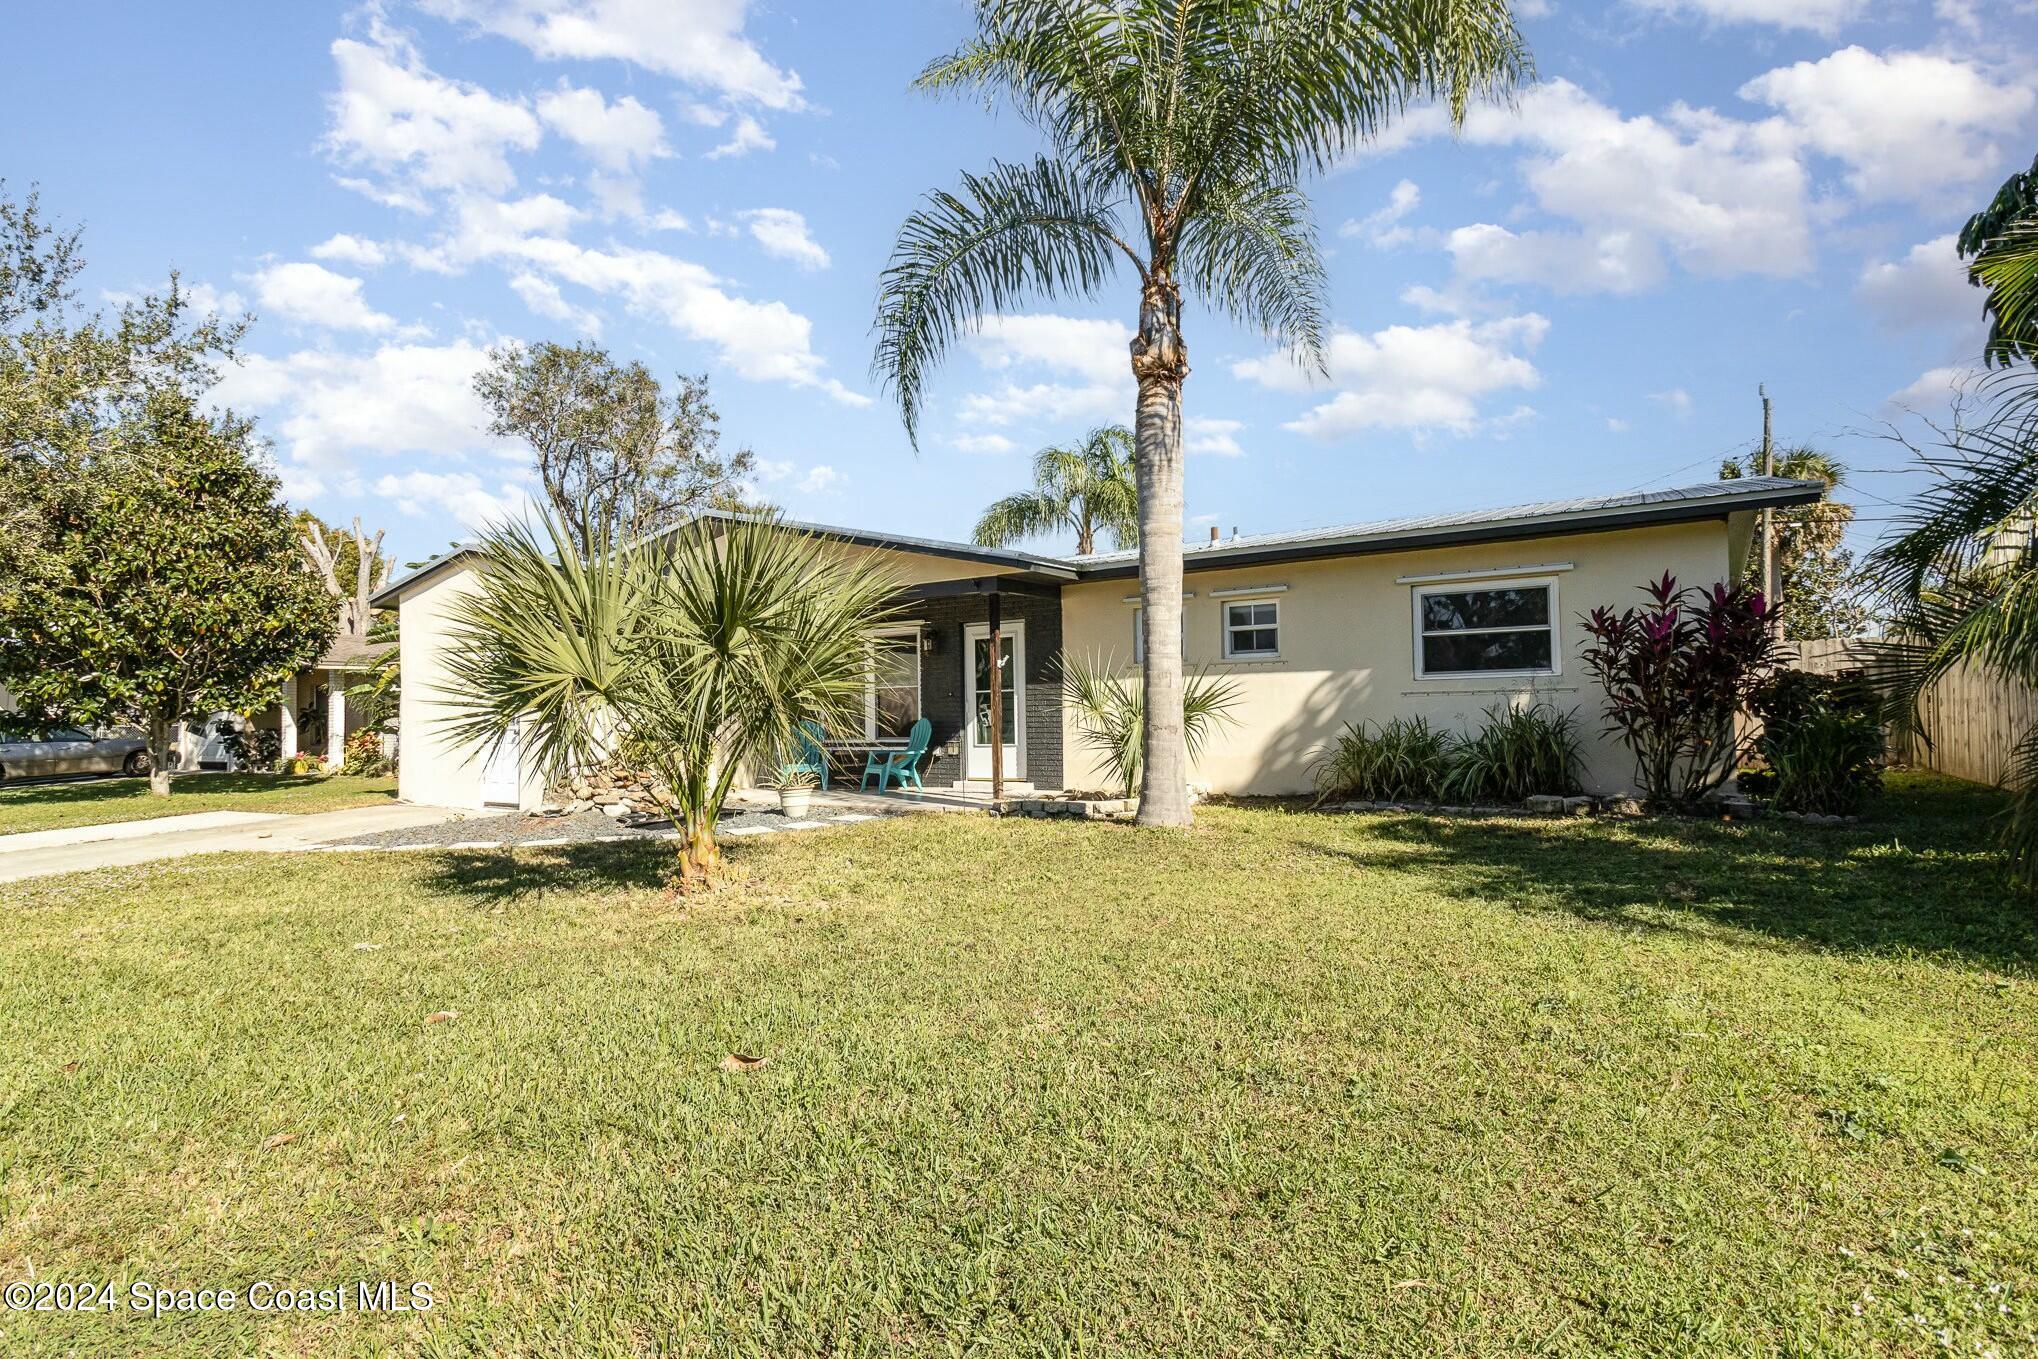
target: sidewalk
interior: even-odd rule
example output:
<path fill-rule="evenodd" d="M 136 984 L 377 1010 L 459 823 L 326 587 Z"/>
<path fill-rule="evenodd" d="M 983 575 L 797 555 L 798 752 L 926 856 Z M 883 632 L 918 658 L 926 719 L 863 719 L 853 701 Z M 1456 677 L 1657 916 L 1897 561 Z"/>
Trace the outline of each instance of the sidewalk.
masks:
<path fill-rule="evenodd" d="M 471 813 L 442 807 L 396 804 L 301 815 L 222 811 L 0 836 L 0 882 L 225 851 L 273 852 L 298 850 L 367 834 L 460 819 Z"/>

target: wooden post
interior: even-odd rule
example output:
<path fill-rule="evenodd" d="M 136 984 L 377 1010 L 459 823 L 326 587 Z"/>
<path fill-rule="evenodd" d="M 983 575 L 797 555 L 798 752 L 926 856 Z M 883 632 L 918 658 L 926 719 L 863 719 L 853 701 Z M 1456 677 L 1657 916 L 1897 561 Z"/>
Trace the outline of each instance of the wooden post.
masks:
<path fill-rule="evenodd" d="M 989 725 L 992 795 L 995 804 L 1003 801 L 1002 739 L 1002 596 L 994 586 L 988 598 Z"/>

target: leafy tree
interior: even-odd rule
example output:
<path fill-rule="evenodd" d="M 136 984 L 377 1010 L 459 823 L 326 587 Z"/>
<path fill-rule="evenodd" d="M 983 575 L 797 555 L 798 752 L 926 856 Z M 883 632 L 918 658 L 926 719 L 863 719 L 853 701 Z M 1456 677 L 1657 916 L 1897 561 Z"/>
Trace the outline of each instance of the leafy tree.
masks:
<path fill-rule="evenodd" d="M 1983 352 L 1987 363 L 2007 368 L 2020 361 L 2038 363 L 2038 158 L 2029 169 L 2007 178 L 1990 204 L 1967 221 L 1955 243 L 1961 256 L 1969 261 L 1969 283 L 1988 291 L 1985 308 L 1990 318 L 1990 332 Z"/>
<path fill-rule="evenodd" d="M 461 713 L 454 729 L 465 739 L 491 747 L 521 722 L 530 734 L 524 749 L 552 781 L 621 759 L 656 772 L 662 796 L 679 830 L 679 883 L 686 890 L 711 883 L 721 866 L 714 825 L 738 771 L 770 763 L 806 718 L 838 726 L 862 711 L 874 629 L 886 619 L 893 583 L 880 568 L 848 558 L 766 519 L 723 523 L 696 519 L 657 539 L 620 541 L 597 523 L 590 551 L 584 553 L 569 527 L 546 515 L 543 535 L 525 523 L 497 526 L 483 536 L 476 590 L 456 603 L 447 700 Z"/>
<path fill-rule="evenodd" d="M 1795 641 L 1861 636 L 1870 619 L 1853 553 L 1844 546 L 1844 536 L 1855 515 L 1854 507 L 1831 498 L 1831 493 L 1846 484 L 1846 468 L 1836 457 L 1812 447 L 1798 446 L 1773 453 L 1773 475 L 1824 483 L 1829 496 L 1813 504 L 1773 511 L 1780 598 L 1789 606 L 1780 614 L 1786 639 Z M 1722 480 L 1762 475 L 1759 451 L 1726 460 L 1719 469 Z M 1751 541 L 1745 569 L 1749 579 L 1761 580 L 1761 545 L 1758 537 Z"/>
<path fill-rule="evenodd" d="M 741 508 L 742 481 L 754 468 L 754 456 L 747 447 L 725 457 L 720 450 L 719 416 L 710 402 L 706 376 L 680 375 L 670 395 L 640 361 L 621 365 L 597 345 L 507 344 L 494 350 L 474 386 L 492 411 L 491 433 L 528 442 L 551 509 L 582 553 L 601 535 L 622 542 L 671 524 L 701 507 Z"/>
<path fill-rule="evenodd" d="M 330 601 L 293 550 L 293 527 L 247 421 L 229 414 L 202 414 L 189 395 L 166 389 L 151 395 L 142 410 L 110 432 L 106 457 L 121 470 L 80 502 L 56 492 L 39 497 L 55 516 L 27 575 L 0 596 L 0 675 L 24 713 L 44 721 L 140 725 L 148 734 L 152 792 L 167 796 L 171 725 L 181 719 L 220 710 L 245 711 L 272 700 L 281 681 L 316 658 L 332 636 Z"/>
<path fill-rule="evenodd" d="M 1006 496 L 989 506 L 975 527 L 974 540 L 982 546 L 1001 547 L 1032 537 L 1070 530 L 1076 535 L 1078 555 L 1092 554 L 1098 529 L 1109 530 L 1117 547 L 1137 541 L 1138 511 L 1131 431 L 1120 424 L 1091 430 L 1080 445 L 1059 445 L 1041 449 L 1034 457 L 1034 489 Z"/>
<path fill-rule="evenodd" d="M 1139 819 L 1146 824 L 1189 825 L 1180 626 L 1183 540 L 1182 390 L 1189 368 L 1182 327 L 1182 289 L 1320 363 L 1326 281 L 1300 177 L 1337 164 L 1418 98 L 1439 98 L 1458 121 L 1476 95 L 1506 95 L 1528 72 L 1528 58 L 1504 0 L 1370 0 L 977 0 L 974 36 L 921 73 L 918 88 L 1001 96 L 1044 135 L 1053 153 L 963 176 L 959 193 L 935 192 L 905 220 L 880 285 L 874 370 L 896 393 L 907 433 L 917 441 L 926 377 L 981 314 L 1009 309 L 1028 296 L 1096 296 L 1122 263 L 1138 277 L 1138 329 L 1128 358 L 1138 389 L 1135 425 L 1144 616 L 1144 758 Z"/>

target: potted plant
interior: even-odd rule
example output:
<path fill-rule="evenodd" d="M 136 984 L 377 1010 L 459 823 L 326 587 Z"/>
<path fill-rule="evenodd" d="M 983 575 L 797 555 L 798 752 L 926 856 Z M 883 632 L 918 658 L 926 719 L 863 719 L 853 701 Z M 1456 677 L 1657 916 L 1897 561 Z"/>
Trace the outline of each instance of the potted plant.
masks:
<path fill-rule="evenodd" d="M 782 813 L 790 819 L 802 819 L 807 815 L 818 781 L 812 770 L 800 764 L 789 763 L 779 767 L 774 783 L 779 793 Z"/>

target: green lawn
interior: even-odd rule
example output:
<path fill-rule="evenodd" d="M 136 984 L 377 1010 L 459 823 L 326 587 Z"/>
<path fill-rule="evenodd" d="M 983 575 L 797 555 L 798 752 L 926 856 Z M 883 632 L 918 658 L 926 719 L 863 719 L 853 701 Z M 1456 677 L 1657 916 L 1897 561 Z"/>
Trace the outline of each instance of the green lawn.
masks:
<path fill-rule="evenodd" d="M 88 782 L 54 782 L 0 787 L 0 834 L 149 819 L 167 815 L 226 810 L 296 813 L 326 811 L 391 802 L 395 799 L 395 778 L 291 776 L 194 772 L 172 776 L 170 797 L 161 800 L 150 795 L 145 779 L 113 779 Z"/>
<path fill-rule="evenodd" d="M 1117 826 L 926 816 L 733 843 L 738 885 L 701 902 L 666 899 L 657 845 L 478 853 L 213 857 L 0 887 L 0 1275 L 190 1287 L 429 1281 L 439 1305 L 402 1317 L 0 1316 L 5 1354 L 1355 1355 L 2032 1353 L 2038 1326 L 2038 915 L 2004 896 L 1979 852 L 1994 794 L 1906 776 L 1872 825 L 1467 821 L 1206 808 L 1189 836 Z M 748 1074 L 718 1069 L 731 1052 L 771 1058 Z"/>

